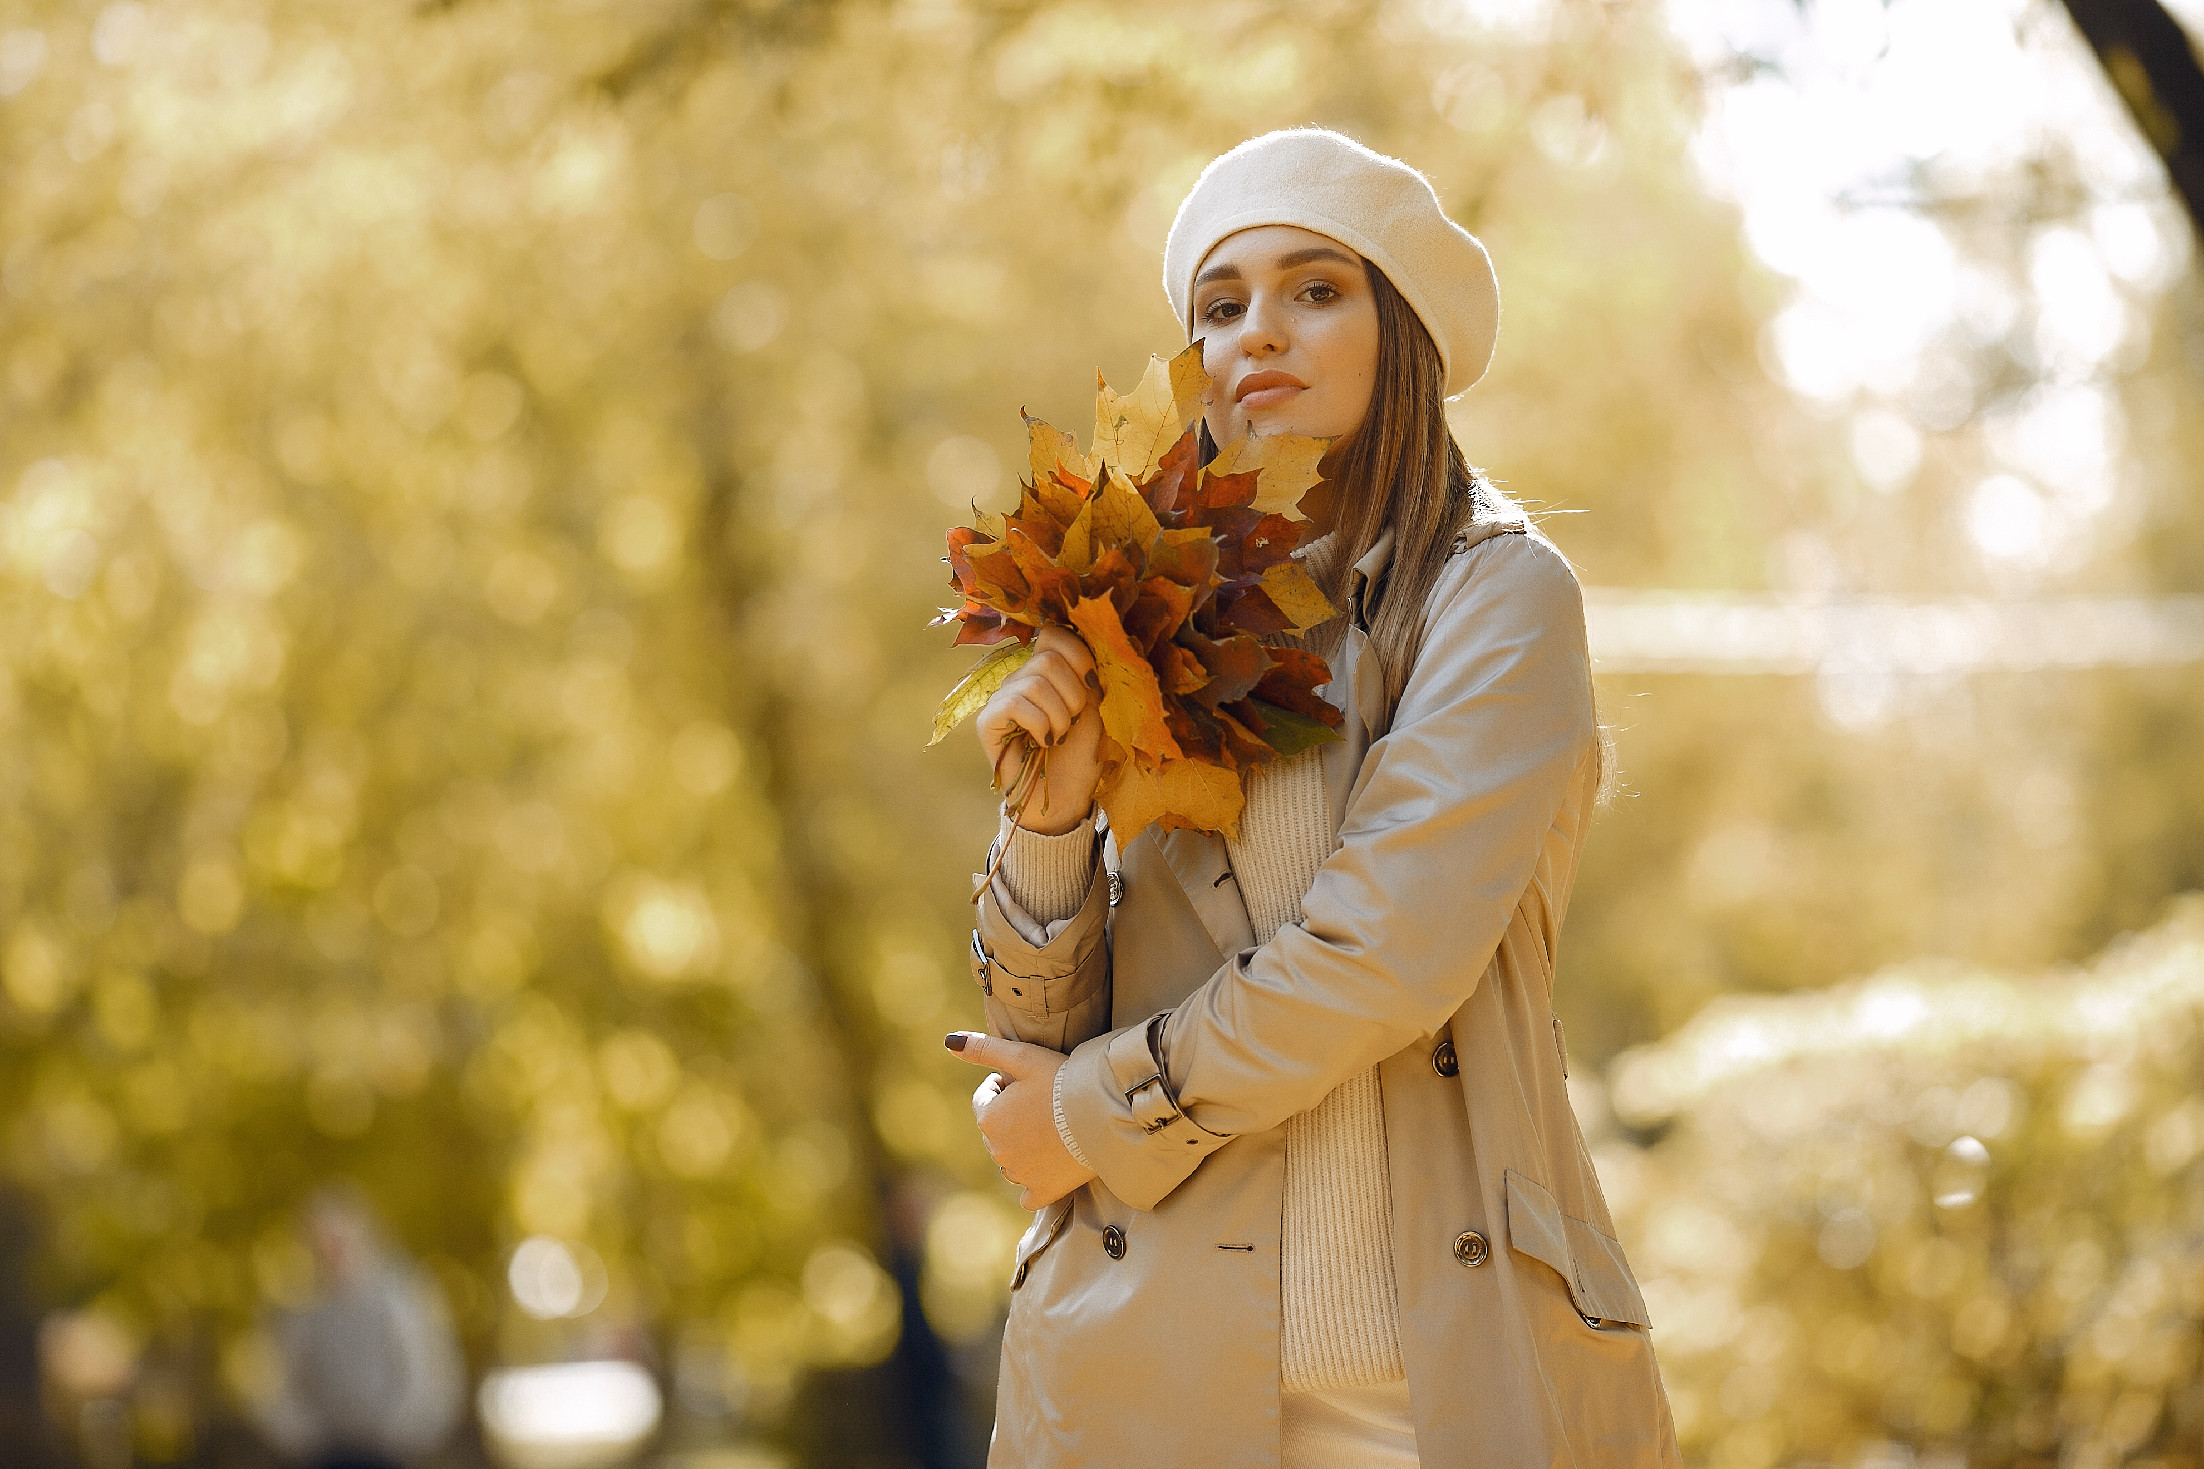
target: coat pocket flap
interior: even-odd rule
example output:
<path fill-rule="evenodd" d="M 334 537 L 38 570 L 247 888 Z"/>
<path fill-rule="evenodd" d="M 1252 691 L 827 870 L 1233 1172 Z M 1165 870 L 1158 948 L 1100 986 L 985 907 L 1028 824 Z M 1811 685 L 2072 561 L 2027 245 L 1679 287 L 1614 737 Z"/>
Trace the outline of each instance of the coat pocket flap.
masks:
<path fill-rule="evenodd" d="M 1563 1278 L 1579 1315 L 1599 1321 L 1623 1322 L 1650 1329 L 1649 1315 L 1619 1243 L 1587 1222 L 1566 1215 L 1550 1191 L 1521 1173 L 1509 1169 L 1505 1174 L 1509 1246 L 1518 1253 L 1545 1264 Z"/>

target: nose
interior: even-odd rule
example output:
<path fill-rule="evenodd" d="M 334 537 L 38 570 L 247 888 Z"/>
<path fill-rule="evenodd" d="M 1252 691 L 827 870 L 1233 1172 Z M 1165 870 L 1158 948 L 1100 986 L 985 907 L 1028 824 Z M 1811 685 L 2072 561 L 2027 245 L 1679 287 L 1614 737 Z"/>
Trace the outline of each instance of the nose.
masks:
<path fill-rule="evenodd" d="M 1253 357 L 1279 355 L 1287 349 L 1289 342 L 1284 304 L 1266 292 L 1257 292 L 1250 300 L 1238 344 L 1241 353 Z"/>

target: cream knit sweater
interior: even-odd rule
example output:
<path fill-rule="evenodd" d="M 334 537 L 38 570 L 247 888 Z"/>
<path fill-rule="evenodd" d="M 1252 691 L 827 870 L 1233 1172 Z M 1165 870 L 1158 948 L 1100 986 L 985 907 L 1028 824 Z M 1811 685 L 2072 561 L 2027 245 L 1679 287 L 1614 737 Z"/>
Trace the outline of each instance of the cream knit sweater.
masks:
<path fill-rule="evenodd" d="M 1283 1388 L 1290 1392 L 1380 1385 L 1404 1379 L 1392 1261 L 1392 1217 L 1380 1088 L 1375 1067 L 1341 1084 L 1316 1107 L 1287 1120 L 1281 1271 Z M 1302 918 L 1301 901 L 1334 843 L 1320 749 L 1254 769 L 1243 779 L 1246 799 L 1238 840 L 1227 839 L 1227 851 L 1259 944 Z M 999 880 L 1016 907 L 1039 926 L 1060 922 L 1078 911 L 1092 878 L 1094 843 L 1090 825 L 1053 839 L 1014 829 Z"/>

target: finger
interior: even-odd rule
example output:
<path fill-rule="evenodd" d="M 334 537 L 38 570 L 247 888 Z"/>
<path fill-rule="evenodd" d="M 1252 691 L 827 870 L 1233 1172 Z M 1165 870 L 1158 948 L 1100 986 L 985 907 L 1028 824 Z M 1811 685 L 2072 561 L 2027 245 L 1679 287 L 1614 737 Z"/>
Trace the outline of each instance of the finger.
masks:
<path fill-rule="evenodd" d="M 1023 704 L 1039 711 L 1045 720 L 1048 736 L 1044 743 L 1053 744 L 1068 733 L 1076 717 L 1076 707 L 1068 703 L 1061 692 L 1046 679 L 1033 679 L 1021 692 L 1021 700 Z"/>
<path fill-rule="evenodd" d="M 1058 627 L 1048 627 L 1040 630 L 1037 646 L 1066 660 L 1083 682 L 1094 670 L 1093 656 L 1083 640 L 1070 630 Z"/>
<path fill-rule="evenodd" d="M 1053 712 L 1043 700 L 1055 701 L 1054 691 L 1044 683 L 1025 688 L 1006 708 L 1010 718 L 1038 744 L 1045 746 L 1053 744 L 1056 737 L 1058 719 L 1068 730 L 1070 719 L 1067 711 L 1057 710 Z"/>
<path fill-rule="evenodd" d="M 1084 710 L 1092 696 L 1092 692 L 1080 671 L 1072 666 L 1068 659 L 1048 658 L 1036 671 L 1037 677 L 1045 679 L 1048 685 L 1063 701 L 1067 709 L 1075 717 Z"/>
<path fill-rule="evenodd" d="M 977 1032 L 951 1032 L 945 1039 L 945 1046 L 960 1059 L 972 1064 L 990 1067 L 1007 1077 L 1005 1087 L 1043 1067 L 1058 1054 L 1045 1048 Z"/>
<path fill-rule="evenodd" d="M 998 1073 L 991 1073 L 974 1091 L 971 1102 L 976 1122 L 983 1121 L 984 1110 L 999 1096 L 1005 1081 Z"/>

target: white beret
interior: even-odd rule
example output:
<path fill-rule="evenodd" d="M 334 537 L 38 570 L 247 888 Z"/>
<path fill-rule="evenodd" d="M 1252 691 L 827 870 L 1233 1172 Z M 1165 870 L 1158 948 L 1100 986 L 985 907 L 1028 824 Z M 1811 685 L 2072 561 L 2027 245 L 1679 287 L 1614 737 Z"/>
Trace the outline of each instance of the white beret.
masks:
<path fill-rule="evenodd" d="M 1239 231 L 1263 225 L 1291 225 L 1320 233 L 1357 251 L 1385 274 L 1429 331 L 1442 359 L 1446 396 L 1463 393 L 1485 375 L 1497 336 L 1499 301 L 1495 274 L 1482 243 L 1446 216 L 1430 183 L 1416 169 L 1328 129 L 1300 128 L 1271 132 L 1242 143 L 1209 163 L 1177 211 L 1164 251 L 1164 285 L 1177 317 L 1190 330 L 1191 285 L 1201 264 L 1220 241 Z"/>

